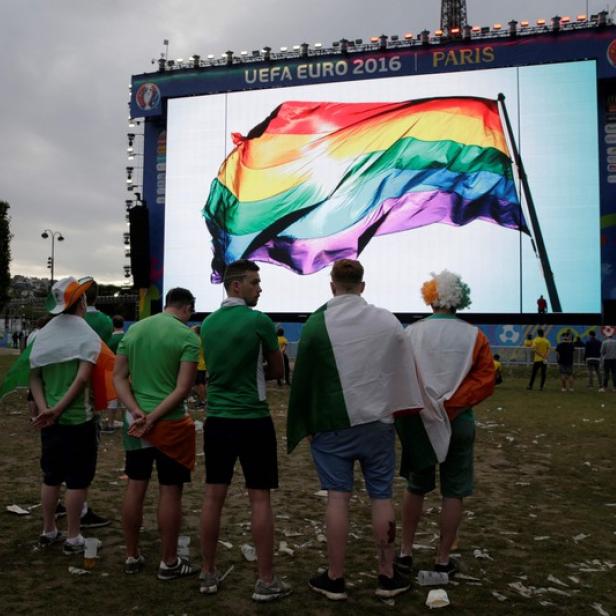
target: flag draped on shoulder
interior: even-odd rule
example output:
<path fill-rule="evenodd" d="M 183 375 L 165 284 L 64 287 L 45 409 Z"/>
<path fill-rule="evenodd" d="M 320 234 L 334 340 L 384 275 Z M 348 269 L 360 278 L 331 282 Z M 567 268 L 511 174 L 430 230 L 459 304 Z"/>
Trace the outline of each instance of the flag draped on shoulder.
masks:
<path fill-rule="evenodd" d="M 6 375 L 0 387 L 0 401 L 9 394 L 18 390 L 28 388 L 29 383 L 30 361 L 30 355 L 33 343 L 29 342 L 27 347 L 19 356 L 11 366 Z"/>
<path fill-rule="evenodd" d="M 447 456 L 451 435 L 451 427 L 447 407 L 448 401 L 452 400 L 473 368 L 478 339 L 485 338 L 478 328 L 454 317 L 448 318 L 429 317 L 410 326 L 406 330 L 417 368 L 423 403 L 423 407 L 419 414 L 438 463 L 443 462 Z M 489 371 L 485 383 L 473 383 L 476 390 L 476 403 L 491 393 L 494 385 L 493 362 L 487 345 Z M 403 441 L 406 418 L 397 419 L 397 427 Z"/>
<path fill-rule="evenodd" d="M 117 398 L 112 379 L 115 356 L 84 319 L 75 315 L 60 314 L 52 319 L 44 328 L 40 330 L 31 346 L 29 361 L 31 369 L 73 360 L 85 361 L 95 364 L 91 380 L 94 397 L 94 406 L 96 410 L 102 410 L 106 408 L 109 401 Z"/>
<path fill-rule="evenodd" d="M 396 411 L 422 407 L 413 358 L 402 326 L 392 314 L 385 310 L 371 305 L 358 295 L 336 296 L 313 314 L 304 325 L 299 345 L 290 396 L 287 426 L 287 446 L 290 453 L 304 437 L 319 432 L 341 429 L 380 420 L 389 420 Z"/>
<path fill-rule="evenodd" d="M 246 136 L 233 133 L 234 150 L 224 159 L 202 211 L 213 241 L 212 282 L 221 283 L 225 265 L 242 257 L 277 264 L 300 274 L 311 274 L 342 258 L 356 258 L 373 237 L 438 223 L 459 226 L 480 220 L 528 233 L 516 190 L 510 156 L 496 100 L 474 97 L 448 97 L 387 103 L 351 103 L 296 101 L 284 102 Z"/>

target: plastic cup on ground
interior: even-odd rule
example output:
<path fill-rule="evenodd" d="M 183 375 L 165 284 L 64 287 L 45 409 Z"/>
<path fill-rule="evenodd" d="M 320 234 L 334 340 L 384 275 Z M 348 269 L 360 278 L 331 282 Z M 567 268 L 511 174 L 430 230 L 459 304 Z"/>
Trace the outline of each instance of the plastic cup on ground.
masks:
<path fill-rule="evenodd" d="M 179 557 L 188 558 L 190 554 L 190 544 L 191 540 L 189 536 L 182 535 L 178 537 L 177 550 L 177 554 Z"/>
<path fill-rule="evenodd" d="M 84 568 L 89 570 L 95 567 L 98 556 L 98 549 L 100 545 L 100 541 L 96 538 L 91 537 L 89 538 L 85 538 L 84 561 Z"/>
<path fill-rule="evenodd" d="M 427 570 L 420 570 L 417 574 L 417 583 L 421 586 L 438 586 L 445 585 L 449 583 L 449 577 L 446 572 L 442 572 Z"/>

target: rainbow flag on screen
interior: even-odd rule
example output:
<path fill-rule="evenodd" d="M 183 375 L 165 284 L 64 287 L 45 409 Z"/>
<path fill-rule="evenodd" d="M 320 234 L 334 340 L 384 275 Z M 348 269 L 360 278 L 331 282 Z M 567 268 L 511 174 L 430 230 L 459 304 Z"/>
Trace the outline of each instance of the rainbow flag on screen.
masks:
<path fill-rule="evenodd" d="M 284 102 L 245 136 L 232 134 L 235 147 L 223 163 L 202 212 L 213 239 L 212 283 L 220 283 L 226 264 L 244 258 L 276 264 L 300 274 L 315 273 L 339 258 L 356 258 L 373 237 L 439 223 L 461 226 L 478 219 L 528 233 L 513 179 L 512 166 L 496 100 L 468 97 L 451 97 L 389 103 Z"/>

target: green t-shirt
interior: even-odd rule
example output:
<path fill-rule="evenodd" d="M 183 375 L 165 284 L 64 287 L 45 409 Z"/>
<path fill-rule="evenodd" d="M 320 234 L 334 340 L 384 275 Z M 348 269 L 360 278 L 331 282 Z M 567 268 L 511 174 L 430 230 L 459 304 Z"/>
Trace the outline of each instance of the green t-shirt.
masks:
<path fill-rule="evenodd" d="M 80 363 L 78 359 L 44 366 L 41 369 L 41 376 L 43 383 L 45 397 L 48 407 L 52 407 L 60 401 L 72 384 L 77 374 Z M 78 425 L 93 419 L 93 411 L 89 401 L 89 386 L 86 386 L 60 416 L 56 423 L 63 425 Z"/>
<path fill-rule="evenodd" d="M 117 349 L 121 340 L 122 340 L 124 336 L 124 332 L 114 332 L 112 335 L 110 340 L 108 344 L 109 348 L 115 353 L 117 353 Z"/>
<path fill-rule="evenodd" d="M 199 340 L 193 331 L 171 314 L 163 312 L 132 324 L 121 340 L 116 353 L 128 357 L 132 391 L 139 406 L 146 414 L 152 411 L 175 389 L 180 363 L 184 361 L 197 363 L 199 359 Z M 167 420 L 180 419 L 185 415 L 184 405 L 182 404 L 161 418 Z"/>
<path fill-rule="evenodd" d="M 89 307 L 84 317 L 89 326 L 96 332 L 103 342 L 109 345 L 113 330 L 113 323 L 111 318 L 104 313 L 90 307 Z"/>
<path fill-rule="evenodd" d="M 267 315 L 232 300 L 227 300 L 220 309 L 210 315 L 202 324 L 201 335 L 209 377 L 208 382 L 208 416 L 230 418 L 256 418 L 269 416 L 263 367 L 263 351 L 275 351 L 279 349 L 278 342 L 273 322 Z"/>

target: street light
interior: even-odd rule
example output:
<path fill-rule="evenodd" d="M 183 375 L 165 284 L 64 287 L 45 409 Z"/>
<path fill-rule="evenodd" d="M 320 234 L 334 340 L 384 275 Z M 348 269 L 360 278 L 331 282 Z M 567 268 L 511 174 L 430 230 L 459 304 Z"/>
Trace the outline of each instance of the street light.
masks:
<path fill-rule="evenodd" d="M 53 231 L 50 229 L 46 229 L 42 232 L 41 237 L 45 239 L 51 238 L 51 255 L 48 260 L 48 267 L 51 271 L 51 277 L 50 288 L 53 286 L 54 282 L 55 250 L 55 240 L 64 241 L 64 238 L 61 232 L 57 231 Z"/>

